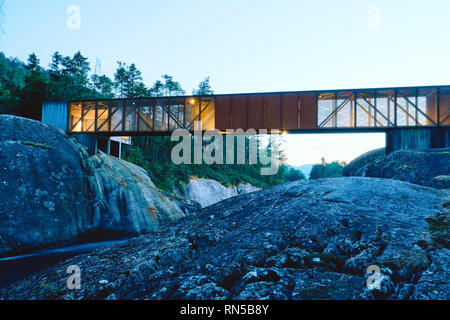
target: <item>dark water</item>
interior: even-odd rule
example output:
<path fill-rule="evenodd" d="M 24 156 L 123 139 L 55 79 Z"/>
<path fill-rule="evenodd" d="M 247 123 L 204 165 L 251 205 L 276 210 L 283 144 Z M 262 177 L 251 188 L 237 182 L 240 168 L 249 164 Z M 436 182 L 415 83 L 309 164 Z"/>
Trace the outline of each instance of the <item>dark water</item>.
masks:
<path fill-rule="evenodd" d="M 65 247 L 53 249 L 47 249 L 28 254 L 0 259 L 0 287 L 13 283 L 23 278 L 36 272 L 75 256 L 78 255 L 91 252 L 97 249 L 108 245 L 125 243 L 128 239 L 124 239 L 118 240 L 96 242 L 73 245 Z"/>

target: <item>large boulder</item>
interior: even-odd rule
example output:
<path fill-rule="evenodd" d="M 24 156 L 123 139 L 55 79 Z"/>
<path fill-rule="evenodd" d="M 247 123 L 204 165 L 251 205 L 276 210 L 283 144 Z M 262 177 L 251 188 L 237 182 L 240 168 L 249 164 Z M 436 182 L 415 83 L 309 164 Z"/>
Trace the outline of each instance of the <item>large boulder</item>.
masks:
<path fill-rule="evenodd" d="M 59 130 L 36 121 L 10 116 L 0 116 L 0 204 L 0 256 L 13 251 L 25 250 L 45 245 L 57 241 L 67 241 L 92 230 L 92 217 L 88 216 L 90 202 L 88 197 L 89 187 L 85 159 L 82 155 L 82 149 Z"/>
<path fill-rule="evenodd" d="M 164 224 L 169 223 L 185 215 L 190 205 L 185 201 L 163 194 L 155 187 L 143 169 L 115 158 L 102 154 L 90 158 L 83 147 L 60 130 L 37 121 L 11 116 L 0 115 L 0 204 L 0 256 L 26 251 L 46 246 L 66 243 L 92 236 L 96 238 L 117 235 L 134 235 L 155 230 Z"/>
<path fill-rule="evenodd" d="M 399 180 L 421 185 L 442 189 L 450 188 L 450 148 L 442 149 L 418 150 L 400 150 L 386 155 L 383 149 L 374 150 L 363 155 L 354 160 L 344 168 L 344 176 L 358 176 L 375 177 Z"/>
<path fill-rule="evenodd" d="M 178 190 L 178 194 L 187 200 L 196 202 L 203 208 L 224 200 L 238 195 L 262 190 L 261 189 L 249 184 L 240 184 L 237 186 L 225 186 L 215 180 L 205 179 L 191 179 L 187 184 L 182 185 L 182 190 Z"/>
<path fill-rule="evenodd" d="M 373 164 L 377 160 L 383 158 L 386 154 L 385 148 L 380 148 L 368 152 L 360 156 L 353 160 L 347 165 L 345 167 L 343 171 L 343 176 L 366 176 L 366 172 L 369 165 Z"/>
<path fill-rule="evenodd" d="M 208 207 L 193 215 L 188 216 L 156 232 L 133 239 L 125 243 L 103 248 L 88 254 L 80 255 L 0 290 L 0 299 L 417 299 L 450 299 L 450 279 L 448 267 L 449 192 L 394 180 L 358 177 L 293 182 L 262 191 L 237 196 Z M 69 265 L 77 265 L 82 269 L 81 290 L 70 291 L 66 286 L 67 277 L 66 270 Z M 368 268 L 375 265 L 380 268 L 379 286 L 368 281 Z"/>
<path fill-rule="evenodd" d="M 178 205 L 156 188 L 144 169 L 122 160 L 101 153 L 89 158 L 88 162 L 91 173 L 88 178 L 93 197 L 93 226 L 98 231 L 104 231 L 108 233 L 136 234 L 154 231 L 162 225 L 173 222 L 185 215 Z"/>

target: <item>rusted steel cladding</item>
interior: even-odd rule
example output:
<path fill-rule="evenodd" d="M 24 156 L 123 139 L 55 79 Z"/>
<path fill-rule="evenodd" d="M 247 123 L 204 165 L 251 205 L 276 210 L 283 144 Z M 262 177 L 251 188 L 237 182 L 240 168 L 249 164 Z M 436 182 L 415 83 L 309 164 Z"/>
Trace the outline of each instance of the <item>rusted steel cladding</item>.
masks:
<path fill-rule="evenodd" d="M 231 96 L 218 96 L 215 100 L 216 107 L 215 112 L 215 121 L 216 129 L 224 131 L 228 129 L 231 129 Z"/>
<path fill-rule="evenodd" d="M 450 124 L 450 90 L 441 90 L 439 98 L 440 120 L 442 126 L 449 126 Z"/>
<path fill-rule="evenodd" d="M 281 105 L 282 99 L 280 94 L 269 94 L 265 96 L 265 101 L 266 119 L 265 124 L 266 122 L 266 129 L 280 129 L 281 127 Z"/>
<path fill-rule="evenodd" d="M 282 108 L 281 112 L 282 120 L 282 125 L 280 129 L 285 130 L 298 129 L 299 125 L 299 95 L 295 93 L 291 93 L 287 94 L 282 94 Z"/>
<path fill-rule="evenodd" d="M 231 128 L 234 129 L 242 129 L 246 130 L 247 128 L 247 102 L 248 96 L 246 95 L 235 95 L 237 96 L 232 96 L 231 103 L 231 109 L 232 113 L 231 120 Z"/>
<path fill-rule="evenodd" d="M 313 92 L 309 94 L 300 94 L 300 129 L 317 129 L 317 96 Z"/>
<path fill-rule="evenodd" d="M 248 95 L 248 106 L 247 104 L 248 111 L 248 128 L 257 130 L 265 128 L 265 124 L 264 103 L 264 95 Z"/>

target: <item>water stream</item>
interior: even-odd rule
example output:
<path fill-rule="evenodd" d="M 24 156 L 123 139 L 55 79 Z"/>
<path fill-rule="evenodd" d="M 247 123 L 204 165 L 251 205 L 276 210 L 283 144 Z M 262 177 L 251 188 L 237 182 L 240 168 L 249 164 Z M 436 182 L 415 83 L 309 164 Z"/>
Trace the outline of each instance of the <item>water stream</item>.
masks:
<path fill-rule="evenodd" d="M 108 245 L 125 243 L 128 239 L 124 239 L 120 240 L 115 240 L 78 244 L 64 247 L 51 249 L 46 249 L 31 253 L 17 256 L 2 258 L 0 260 L 0 287 L 13 283 L 34 273 L 72 257 L 82 254 L 91 252 L 97 249 Z"/>

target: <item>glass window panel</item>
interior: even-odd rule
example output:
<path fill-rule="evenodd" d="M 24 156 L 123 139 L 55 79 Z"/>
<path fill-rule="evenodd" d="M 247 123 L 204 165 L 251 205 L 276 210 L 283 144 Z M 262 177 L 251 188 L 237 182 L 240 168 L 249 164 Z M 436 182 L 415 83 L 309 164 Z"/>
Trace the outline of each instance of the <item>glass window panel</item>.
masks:
<path fill-rule="evenodd" d="M 125 130 L 123 131 L 133 132 L 137 131 L 137 115 L 138 105 L 136 100 L 127 100 L 125 103 L 126 107 L 125 112 L 126 110 L 125 117 Z"/>
<path fill-rule="evenodd" d="M 95 130 L 95 118 L 96 114 L 95 113 L 95 107 L 96 103 L 94 102 L 87 102 L 89 103 L 82 104 L 82 132 L 94 132 Z"/>
<path fill-rule="evenodd" d="M 336 96 L 336 105 L 338 109 L 336 116 L 336 125 L 339 129 L 339 127 L 351 127 L 353 122 L 352 117 L 353 119 L 353 99 L 354 101 L 353 93 L 338 92 Z"/>
<path fill-rule="evenodd" d="M 110 105 L 111 119 L 111 131 L 116 132 L 123 131 L 122 124 L 123 126 L 122 118 L 123 120 L 123 101 L 118 101 L 118 102 L 112 105 Z"/>
<path fill-rule="evenodd" d="M 359 92 L 358 96 L 357 125 L 363 127 L 381 127 L 386 125 L 386 121 L 383 117 L 383 114 L 378 107 L 378 103 L 375 92 Z M 383 109 L 383 105 L 381 105 L 381 109 Z"/>
<path fill-rule="evenodd" d="M 151 100 L 141 100 L 139 106 L 139 131 L 142 132 L 148 132 L 153 131 L 153 118 L 154 108 L 153 101 Z"/>
<path fill-rule="evenodd" d="M 69 128 L 69 131 L 76 132 L 81 132 L 82 126 L 81 118 L 82 112 L 82 104 L 77 102 L 70 104 Z"/>
<path fill-rule="evenodd" d="M 389 90 L 384 91 L 377 91 L 376 96 L 376 106 L 378 111 L 377 114 L 377 120 L 385 126 L 394 126 L 394 92 Z"/>
<path fill-rule="evenodd" d="M 109 106 L 107 105 L 107 101 L 103 102 L 98 102 L 97 107 L 97 128 L 96 130 L 100 132 L 104 132 L 109 131 Z"/>
<path fill-rule="evenodd" d="M 319 95 L 318 100 L 318 125 L 322 127 L 332 127 L 333 125 L 333 118 L 335 118 L 331 116 L 332 113 L 335 108 L 335 93 L 323 93 Z"/>
<path fill-rule="evenodd" d="M 194 129 L 194 120 L 199 122 L 199 99 L 197 98 L 187 98 L 185 102 L 186 104 L 186 127 L 189 131 Z"/>
<path fill-rule="evenodd" d="M 202 112 L 201 115 L 202 129 L 205 130 L 210 130 L 215 129 L 215 102 L 213 98 L 202 98 L 201 101 L 201 108 Z"/>
<path fill-rule="evenodd" d="M 416 91 L 410 89 L 406 90 L 397 90 L 397 126 L 417 126 L 416 109 L 415 107 L 416 103 Z"/>
<path fill-rule="evenodd" d="M 427 126 L 435 126 L 437 119 L 437 89 L 418 89 L 418 97 L 419 103 L 418 101 L 420 112 L 420 124 Z"/>
<path fill-rule="evenodd" d="M 440 120 L 441 126 L 450 126 L 450 89 L 440 89 L 439 95 L 440 97 L 439 102 L 439 106 Z"/>
<path fill-rule="evenodd" d="M 183 128 L 184 116 L 184 103 L 185 99 L 183 98 L 170 98 L 170 111 L 171 115 L 169 121 L 169 130 L 174 130 L 178 128 Z"/>
<path fill-rule="evenodd" d="M 168 131 L 168 118 L 166 110 L 167 106 L 167 99 L 162 98 L 158 98 L 157 100 L 156 98 L 155 115 L 155 131 Z"/>

